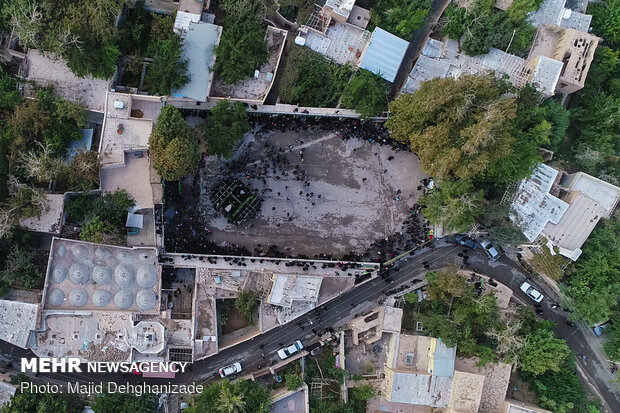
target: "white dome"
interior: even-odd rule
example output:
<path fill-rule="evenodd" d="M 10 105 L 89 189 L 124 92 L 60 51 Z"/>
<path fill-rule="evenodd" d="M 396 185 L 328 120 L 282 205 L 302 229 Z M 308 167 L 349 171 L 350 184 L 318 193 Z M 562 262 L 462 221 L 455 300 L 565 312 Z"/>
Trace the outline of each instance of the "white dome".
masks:
<path fill-rule="evenodd" d="M 120 251 L 116 256 L 119 261 L 123 263 L 131 263 L 134 259 L 134 254 L 130 252 L 126 251 Z"/>
<path fill-rule="evenodd" d="M 103 307 L 107 306 L 110 302 L 112 297 L 111 296 L 110 292 L 106 290 L 98 290 L 93 293 L 92 300 L 95 305 L 99 307 Z"/>
<path fill-rule="evenodd" d="M 61 265 L 58 265 L 53 267 L 51 277 L 53 282 L 57 283 L 61 283 L 65 280 L 67 273 L 67 268 Z"/>
<path fill-rule="evenodd" d="M 76 284 L 80 284 L 83 285 L 88 283 L 90 278 L 90 272 L 86 266 L 82 264 L 76 263 L 71 266 L 69 272 L 69 276 L 72 282 Z"/>
<path fill-rule="evenodd" d="M 130 308 L 133 304 L 133 294 L 128 290 L 122 290 L 115 294 L 114 299 L 114 303 L 117 307 L 122 309 L 126 309 Z"/>
<path fill-rule="evenodd" d="M 143 262 L 147 263 L 151 263 L 155 261 L 156 257 L 154 253 L 148 252 L 144 251 L 146 252 L 142 252 L 138 255 L 138 259 Z"/>
<path fill-rule="evenodd" d="M 56 248 L 56 255 L 60 257 L 63 257 L 66 253 L 66 247 L 63 243 Z"/>
<path fill-rule="evenodd" d="M 140 309 L 144 311 L 152 309 L 157 303 L 157 298 L 155 294 L 152 290 L 148 290 L 144 289 L 139 291 L 136 295 L 136 304 Z"/>
<path fill-rule="evenodd" d="M 135 277 L 133 268 L 128 265 L 124 264 L 120 264 L 116 266 L 114 276 L 116 284 L 124 288 L 131 287 L 134 283 Z"/>
<path fill-rule="evenodd" d="M 75 288 L 70 291 L 69 296 L 69 302 L 72 306 L 76 307 L 80 307 L 84 306 L 88 302 L 88 298 L 89 298 L 88 294 L 84 288 Z"/>
<path fill-rule="evenodd" d="M 95 256 L 100 259 L 106 259 L 111 257 L 112 255 L 111 251 L 107 248 L 101 246 L 97 248 L 95 252 Z"/>
<path fill-rule="evenodd" d="M 50 291 L 48 295 L 47 303 L 53 306 L 59 306 L 63 304 L 65 297 L 65 295 L 63 291 L 59 289 L 55 288 Z"/>
<path fill-rule="evenodd" d="M 76 244 L 78 245 L 73 245 L 71 248 L 72 253 L 77 259 L 82 260 L 87 259 L 89 254 L 88 248 L 84 245 Z"/>
<path fill-rule="evenodd" d="M 138 285 L 143 288 L 152 288 L 157 282 L 158 277 L 157 270 L 155 266 L 151 264 L 143 264 L 138 268 L 136 277 Z"/>
<path fill-rule="evenodd" d="M 107 285 L 111 281 L 112 277 L 112 273 L 110 267 L 101 266 L 97 266 L 93 269 L 92 276 L 92 280 L 99 285 Z"/>

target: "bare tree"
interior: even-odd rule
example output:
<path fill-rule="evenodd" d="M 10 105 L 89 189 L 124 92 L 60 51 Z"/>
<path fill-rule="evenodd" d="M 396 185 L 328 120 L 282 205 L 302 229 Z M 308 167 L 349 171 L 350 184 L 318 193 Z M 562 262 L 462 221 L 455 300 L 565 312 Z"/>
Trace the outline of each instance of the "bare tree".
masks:
<path fill-rule="evenodd" d="M 7 7 L 7 12 L 14 34 L 19 37 L 20 44 L 27 48 L 36 48 L 40 45 L 39 34 L 42 28 L 42 24 L 43 14 L 36 0 L 13 0 Z"/>

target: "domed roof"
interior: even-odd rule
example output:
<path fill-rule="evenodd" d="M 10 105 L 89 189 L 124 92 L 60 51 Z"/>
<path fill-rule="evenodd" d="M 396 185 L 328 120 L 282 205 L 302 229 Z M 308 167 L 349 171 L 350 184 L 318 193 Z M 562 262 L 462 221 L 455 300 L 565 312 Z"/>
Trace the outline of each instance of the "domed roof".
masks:
<path fill-rule="evenodd" d="M 63 243 L 56 248 L 56 255 L 60 257 L 63 257 L 66 253 L 66 247 Z"/>
<path fill-rule="evenodd" d="M 88 302 L 88 298 L 89 298 L 88 294 L 84 288 L 75 288 L 70 291 L 69 296 L 69 302 L 72 306 L 76 307 L 80 307 L 84 306 Z"/>
<path fill-rule="evenodd" d="M 132 252 L 126 251 L 120 251 L 116 256 L 119 261 L 123 263 L 130 263 L 132 262 L 134 258 L 134 254 Z"/>
<path fill-rule="evenodd" d="M 138 258 L 139 260 L 146 263 L 150 263 L 154 262 L 156 258 L 155 254 L 152 253 L 147 251 L 146 251 L 139 253 Z"/>
<path fill-rule="evenodd" d="M 86 266 L 78 263 L 75 263 L 71 265 L 69 272 L 69 276 L 72 282 L 76 284 L 83 284 L 81 285 L 87 284 L 90 278 L 90 272 Z"/>
<path fill-rule="evenodd" d="M 95 256 L 100 259 L 106 259 L 111 257 L 112 255 L 111 251 L 107 248 L 101 246 L 97 248 L 95 252 Z"/>
<path fill-rule="evenodd" d="M 126 309 L 132 306 L 133 302 L 133 295 L 131 291 L 127 290 L 122 290 L 118 292 L 117 292 L 114 297 L 114 303 L 117 307 L 122 309 Z"/>
<path fill-rule="evenodd" d="M 156 284 L 158 279 L 157 270 L 155 266 L 151 264 L 143 264 L 138 268 L 136 276 L 138 285 L 143 288 L 152 288 Z"/>
<path fill-rule="evenodd" d="M 115 271 L 114 278 L 117 285 L 124 288 L 131 287 L 134 283 L 134 272 L 133 268 L 128 265 L 124 264 L 120 264 L 116 266 Z"/>
<path fill-rule="evenodd" d="M 107 285 L 111 281 L 112 277 L 112 273 L 110 268 L 103 266 L 97 266 L 93 269 L 92 276 L 92 280 L 96 282 L 99 285 Z"/>
<path fill-rule="evenodd" d="M 140 309 L 145 311 L 153 308 L 157 304 L 157 299 L 155 294 L 152 290 L 148 290 L 144 289 L 139 291 L 136 295 L 136 304 Z"/>
<path fill-rule="evenodd" d="M 55 288 L 50 291 L 48 295 L 47 303 L 53 306 L 59 306 L 63 304 L 65 298 L 65 294 L 64 293 L 61 289 Z"/>
<path fill-rule="evenodd" d="M 66 277 L 67 273 L 67 268 L 61 265 L 57 265 L 53 267 L 51 275 L 52 281 L 56 283 L 60 283 L 64 281 Z"/>
<path fill-rule="evenodd" d="M 87 259 L 89 254 L 88 248 L 84 245 L 76 244 L 71 247 L 72 254 L 78 259 L 81 260 Z"/>
<path fill-rule="evenodd" d="M 95 305 L 100 307 L 104 307 L 108 305 L 110 303 L 111 299 L 112 298 L 110 293 L 106 290 L 99 289 L 94 292 L 92 296 L 92 300 Z"/>

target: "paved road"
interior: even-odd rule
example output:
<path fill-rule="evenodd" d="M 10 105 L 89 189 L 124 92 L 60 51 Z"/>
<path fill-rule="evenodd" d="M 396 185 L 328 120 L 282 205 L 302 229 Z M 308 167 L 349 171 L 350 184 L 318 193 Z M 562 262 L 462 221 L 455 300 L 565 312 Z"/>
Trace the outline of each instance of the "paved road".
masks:
<path fill-rule="evenodd" d="M 442 243 L 432 249 L 426 248 L 399 263 L 400 272 L 390 271 L 387 281 L 380 278 L 369 281 L 343 294 L 339 297 L 303 316 L 299 320 L 277 328 L 259 336 L 253 340 L 241 343 L 204 360 L 194 363 L 191 371 L 177 376 L 176 383 L 201 382 L 211 379 L 220 367 L 237 361 L 241 362 L 246 374 L 269 364 L 269 361 L 279 361 L 276 353 L 278 349 L 299 339 L 308 347 L 318 339 L 313 330 L 318 332 L 334 326 L 357 313 L 365 303 L 376 301 L 385 296 L 385 292 L 397 288 L 402 285 L 411 286 L 418 280 L 422 280 L 426 271 L 421 263 L 428 262 L 431 270 L 444 267 L 451 263 L 462 263 L 458 254 L 463 251 L 463 247 Z M 577 325 L 570 326 L 566 324 L 566 312 L 552 310 L 549 292 L 543 290 L 547 297 L 543 302 L 544 313 L 542 317 L 556 322 L 558 335 L 566 340 L 575 353 L 589 356 L 586 361 L 579 360 L 578 364 L 584 371 L 595 390 L 604 401 L 608 412 L 620 412 L 620 394 L 611 382 L 612 377 L 606 366 L 594 353 L 588 345 L 587 335 L 588 330 Z M 470 267 L 480 273 L 488 275 L 511 288 L 516 299 L 526 304 L 534 304 L 519 290 L 519 286 L 527 276 L 520 265 L 504 257 L 496 262 L 490 262 L 479 248 L 477 251 L 465 250 L 470 257 Z M 136 383 L 145 380 L 137 376 L 114 374 L 61 374 L 43 375 L 39 376 L 50 380 L 101 381 L 111 381 Z M 0 341 L 0 352 L 6 356 L 24 357 L 32 353 Z M 166 381 L 153 379 L 153 383 Z"/>

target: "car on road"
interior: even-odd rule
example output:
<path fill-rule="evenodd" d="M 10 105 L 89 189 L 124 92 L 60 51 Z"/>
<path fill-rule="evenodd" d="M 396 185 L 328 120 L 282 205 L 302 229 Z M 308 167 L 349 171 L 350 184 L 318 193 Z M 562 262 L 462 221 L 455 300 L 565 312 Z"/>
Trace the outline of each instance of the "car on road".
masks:
<path fill-rule="evenodd" d="M 500 255 L 496 248 L 494 247 L 490 241 L 486 240 L 483 241 L 479 243 L 483 249 L 490 259 L 494 261 L 499 259 Z"/>
<path fill-rule="evenodd" d="M 530 298 L 534 301 L 538 303 L 539 303 L 543 300 L 544 296 L 544 295 L 535 288 L 529 281 L 527 281 L 523 282 L 520 287 L 521 291 L 522 291 Z"/>
<path fill-rule="evenodd" d="M 234 375 L 242 371 L 243 370 L 241 364 L 238 362 L 232 364 L 222 368 L 218 371 L 220 377 L 224 378 L 229 376 Z"/>
<path fill-rule="evenodd" d="M 294 342 L 294 343 L 287 347 L 278 350 L 278 356 L 283 360 L 298 352 L 303 349 L 303 345 L 302 345 L 301 341 L 298 340 Z"/>
<path fill-rule="evenodd" d="M 464 235 L 455 235 L 455 241 L 459 244 L 465 246 L 474 250 L 477 248 L 477 242 L 471 238 Z"/>

